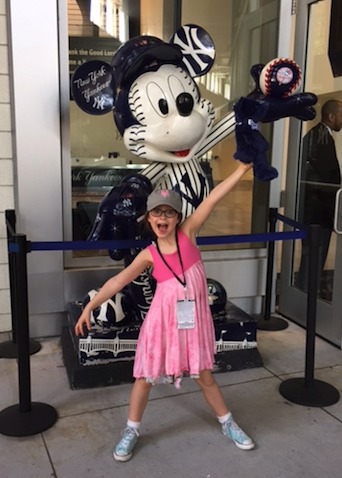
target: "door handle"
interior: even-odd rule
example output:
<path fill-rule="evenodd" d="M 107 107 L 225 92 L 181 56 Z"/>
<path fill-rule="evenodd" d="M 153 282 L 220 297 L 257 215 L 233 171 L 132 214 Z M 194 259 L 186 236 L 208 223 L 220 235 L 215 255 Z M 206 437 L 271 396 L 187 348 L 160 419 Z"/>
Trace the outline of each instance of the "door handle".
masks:
<path fill-rule="evenodd" d="M 342 229 L 340 228 L 339 227 L 339 220 L 340 204 L 342 196 L 342 188 L 337 191 L 335 200 L 335 204 L 334 223 L 334 230 L 336 233 L 337 234 L 341 235 L 342 233 Z M 342 221 L 342 215 L 341 217 L 341 223 Z"/>

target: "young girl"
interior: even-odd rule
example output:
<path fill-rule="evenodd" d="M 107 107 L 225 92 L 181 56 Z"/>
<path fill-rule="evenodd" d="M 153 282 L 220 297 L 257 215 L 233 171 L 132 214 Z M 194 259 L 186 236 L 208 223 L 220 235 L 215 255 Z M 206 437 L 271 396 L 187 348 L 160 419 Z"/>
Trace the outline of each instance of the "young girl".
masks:
<path fill-rule="evenodd" d="M 215 341 L 214 328 L 208 300 L 206 276 L 200 252 L 196 245 L 196 235 L 203 224 L 219 201 L 233 188 L 252 166 L 240 163 L 236 171 L 214 188 L 193 213 L 181 224 L 182 201 L 178 193 L 170 190 L 158 190 L 151 193 L 147 201 L 147 212 L 145 218 L 155 238 L 155 242 L 140 252 L 131 264 L 106 282 L 95 297 L 86 305 L 75 327 L 76 335 L 84 335 L 84 325 L 90 330 L 91 326 L 90 321 L 91 312 L 122 289 L 148 267 L 152 267 L 157 286 L 152 303 L 140 331 L 135 358 L 133 375 L 136 379 L 131 392 L 127 425 L 113 453 L 115 460 L 126 461 L 130 459 L 139 435 L 139 428 L 152 385 L 161 381 L 173 383 L 178 387 L 183 376 L 188 375 L 196 380 L 203 393 L 206 400 L 221 424 L 223 434 L 235 442 L 240 449 L 247 450 L 254 448 L 254 443 L 235 422 L 225 403 L 223 396 L 212 374 L 215 350 Z"/>

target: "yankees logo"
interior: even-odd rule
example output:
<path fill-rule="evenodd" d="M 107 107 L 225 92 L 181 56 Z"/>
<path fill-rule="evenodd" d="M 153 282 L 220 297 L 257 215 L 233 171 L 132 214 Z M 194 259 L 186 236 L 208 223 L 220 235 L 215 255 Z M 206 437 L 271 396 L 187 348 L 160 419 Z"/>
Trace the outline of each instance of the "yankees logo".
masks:
<path fill-rule="evenodd" d="M 210 37 L 206 31 L 199 27 L 187 25 L 174 34 L 172 42 L 180 47 L 184 56 L 183 61 L 192 77 L 197 76 L 199 72 L 208 72 L 211 68 L 214 62 L 215 56 L 215 51 L 213 43 Z"/>
<path fill-rule="evenodd" d="M 93 106 L 94 108 L 103 110 L 105 107 L 105 100 L 103 98 L 96 96 L 95 98 L 94 96 L 94 101 Z"/>

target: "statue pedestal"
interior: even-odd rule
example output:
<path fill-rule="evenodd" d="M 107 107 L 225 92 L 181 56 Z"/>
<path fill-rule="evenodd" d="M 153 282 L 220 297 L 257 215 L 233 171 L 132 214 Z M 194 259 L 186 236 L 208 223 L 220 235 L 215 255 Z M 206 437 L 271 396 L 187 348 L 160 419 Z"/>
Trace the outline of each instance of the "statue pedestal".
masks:
<path fill-rule="evenodd" d="M 132 375 L 135 349 L 140 327 L 138 323 L 115 331 L 107 331 L 102 333 L 97 330 L 91 331 L 88 336 L 83 338 L 75 337 L 73 330 L 81 311 L 80 305 L 72 302 L 69 306 L 69 325 L 63 328 L 61 339 L 64 363 L 66 368 L 71 389 L 79 389 L 117 385 L 134 381 Z M 217 349 L 215 357 L 214 373 L 239 370 L 262 366 L 262 360 L 257 348 L 256 334 L 257 330 L 257 321 L 228 300 L 226 307 L 225 314 L 215 317 L 214 321 Z"/>

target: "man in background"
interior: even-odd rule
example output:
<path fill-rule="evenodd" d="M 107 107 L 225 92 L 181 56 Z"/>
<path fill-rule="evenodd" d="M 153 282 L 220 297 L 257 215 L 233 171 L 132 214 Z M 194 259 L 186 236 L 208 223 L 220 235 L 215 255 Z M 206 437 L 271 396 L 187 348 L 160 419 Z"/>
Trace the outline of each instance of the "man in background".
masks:
<path fill-rule="evenodd" d="M 327 256 L 333 228 L 336 192 L 341 186 L 341 173 L 336 151 L 335 142 L 331 132 L 339 132 L 342 127 L 342 102 L 332 99 L 324 103 L 321 109 L 321 121 L 306 134 L 303 141 L 302 170 L 299 215 L 298 220 L 306 225 L 317 224 L 322 227 L 321 242 L 319 253 L 318 285 L 322 285 L 322 274 Z M 297 278 L 295 285 L 307 292 L 308 274 L 308 265 L 309 253 L 307 240 L 302 241 L 302 256 Z"/>

